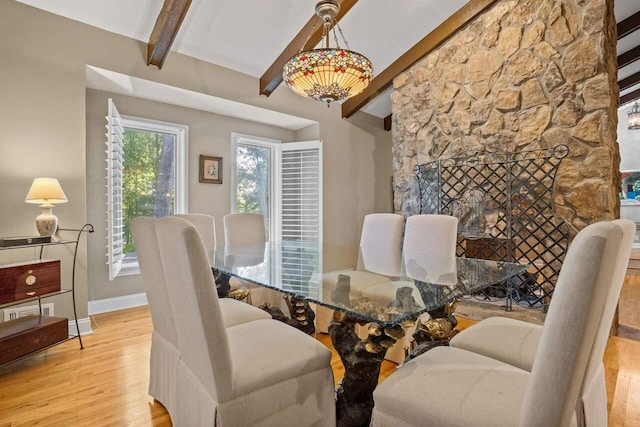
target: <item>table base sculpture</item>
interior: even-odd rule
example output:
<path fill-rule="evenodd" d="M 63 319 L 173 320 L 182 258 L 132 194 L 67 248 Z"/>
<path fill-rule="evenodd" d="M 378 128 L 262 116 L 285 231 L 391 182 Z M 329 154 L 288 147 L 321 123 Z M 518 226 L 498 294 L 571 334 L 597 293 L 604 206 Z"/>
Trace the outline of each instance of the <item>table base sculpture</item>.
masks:
<path fill-rule="evenodd" d="M 413 337 L 415 345 L 405 361 L 406 362 L 424 353 L 429 350 L 438 346 L 447 346 L 450 340 L 456 333 L 455 328 L 457 325 L 457 321 L 453 314 L 458 304 L 457 299 L 451 303 L 446 304 L 442 308 L 428 312 L 431 318 L 423 323 L 418 318 L 415 333 L 414 331 Z"/>
<path fill-rule="evenodd" d="M 315 313 L 311 308 L 309 304 L 306 300 L 286 295 L 284 298 L 289 308 L 291 314 L 291 318 L 296 320 L 298 324 L 297 328 L 310 335 L 315 334 Z"/>
<path fill-rule="evenodd" d="M 378 382 L 381 365 L 387 349 L 404 336 L 404 332 L 401 326 L 386 329 L 376 323 L 370 323 L 367 339 L 360 339 L 355 331 L 355 324 L 366 324 L 366 321 L 348 315 L 342 312 L 335 311 L 331 322 L 328 327 L 332 342 L 343 363 L 346 371 L 337 391 L 336 413 L 338 427 L 352 427 L 369 426 L 373 407 L 373 392 Z"/>
<path fill-rule="evenodd" d="M 267 303 L 263 304 L 259 308 L 266 311 L 271 315 L 273 319 L 283 322 L 300 330 L 309 335 L 313 335 L 315 332 L 315 313 L 311 308 L 308 302 L 305 300 L 285 295 L 284 298 L 291 313 L 291 317 L 287 317 L 280 308 L 271 306 Z"/>
<path fill-rule="evenodd" d="M 216 284 L 216 288 L 217 292 L 219 298 L 230 298 L 242 301 L 246 300 L 250 296 L 250 291 L 246 289 L 237 289 L 231 290 L 230 283 L 231 276 L 229 274 L 222 272 L 217 269 L 213 268 L 212 271 L 213 271 Z"/>

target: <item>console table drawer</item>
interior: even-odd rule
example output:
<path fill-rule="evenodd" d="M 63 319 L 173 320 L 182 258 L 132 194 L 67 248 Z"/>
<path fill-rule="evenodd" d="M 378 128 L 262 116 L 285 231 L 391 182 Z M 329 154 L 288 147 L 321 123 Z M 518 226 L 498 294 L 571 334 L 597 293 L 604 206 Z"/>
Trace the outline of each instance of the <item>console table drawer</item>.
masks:
<path fill-rule="evenodd" d="M 42 260 L 42 261 L 5 265 L 0 267 L 0 304 L 16 301 L 52 292 L 59 291 L 61 287 L 60 260 Z"/>
<path fill-rule="evenodd" d="M 60 342 L 68 338 L 68 319 L 66 318 L 32 315 L 9 321 L 0 323 L 0 365 L 5 363 Z"/>

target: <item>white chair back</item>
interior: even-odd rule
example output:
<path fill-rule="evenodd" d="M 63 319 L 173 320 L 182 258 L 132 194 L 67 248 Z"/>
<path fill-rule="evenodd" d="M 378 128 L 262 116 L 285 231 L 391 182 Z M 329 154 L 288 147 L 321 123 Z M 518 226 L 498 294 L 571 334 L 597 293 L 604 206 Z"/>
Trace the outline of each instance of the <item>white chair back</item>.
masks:
<path fill-rule="evenodd" d="M 178 337 L 173 318 L 169 296 L 164 275 L 159 247 L 156 232 L 156 219 L 149 217 L 137 217 L 130 221 L 131 234 L 134 240 L 137 258 L 151 314 L 153 327 L 149 363 L 149 394 L 163 404 L 172 417 L 177 417 L 177 374 L 180 358 Z"/>
<path fill-rule="evenodd" d="M 589 360 L 597 355 L 592 352 L 610 285 L 613 279 L 622 237 L 622 229 L 609 221 L 590 225 L 579 232 L 569 248 L 559 276 L 527 387 L 520 419 L 520 427 L 549 426 L 568 426 L 574 412 Z M 598 356 L 601 361 L 603 356 L 603 350 Z"/>
<path fill-rule="evenodd" d="M 158 219 L 156 231 L 172 310 L 178 336 L 178 341 L 183 363 L 217 402 L 223 402 L 232 398 L 232 369 L 229 345 L 212 272 L 205 248 L 198 232 L 190 223 L 183 219 L 170 216 Z"/>
<path fill-rule="evenodd" d="M 263 215 L 251 213 L 237 213 L 235 214 L 229 214 L 224 216 L 224 227 L 225 245 L 230 246 L 242 245 L 266 242 L 266 233 Z"/>
<path fill-rule="evenodd" d="M 447 215 L 424 214 L 409 216 L 406 222 L 403 249 L 404 268 L 407 275 L 413 279 L 438 284 L 446 284 L 455 285 L 457 281 L 455 256 L 456 252 L 458 218 Z"/>
<path fill-rule="evenodd" d="M 606 348 L 613 320 L 624 281 L 631 253 L 634 238 L 636 230 L 636 226 L 633 221 L 626 219 L 619 219 L 612 222 L 621 228 L 622 232 L 622 239 L 615 264 L 615 273 L 610 283 L 605 306 L 601 318 L 593 348 L 589 359 L 589 363 L 585 377 L 585 383 L 589 383 L 593 378 L 596 371 L 602 362 L 602 357 Z"/>
<path fill-rule="evenodd" d="M 376 213 L 366 215 L 364 219 L 360 243 L 360 258 L 358 264 L 358 270 L 364 270 L 381 275 L 397 277 L 401 275 L 401 251 L 403 218 L 401 215 L 386 213 Z"/>
<path fill-rule="evenodd" d="M 619 219 L 611 222 L 622 228 L 622 238 L 615 265 L 615 272 L 610 284 L 603 311 L 596 335 L 593 347 L 590 354 L 587 367 L 581 389 L 577 410 L 578 416 L 582 418 L 578 425 L 607 425 L 607 405 L 606 385 L 604 376 L 603 355 L 607 344 L 627 269 L 635 236 L 636 226 L 633 221 L 626 219 Z"/>
<path fill-rule="evenodd" d="M 130 227 L 135 246 L 136 253 L 146 293 L 154 330 L 159 333 L 178 349 L 178 339 L 176 329 L 173 321 L 169 296 L 163 271 L 161 257 L 156 232 L 156 219 L 149 217 L 135 217 L 130 222 Z"/>
<path fill-rule="evenodd" d="M 185 219 L 193 225 L 199 233 L 202 239 L 208 253 L 216 249 L 216 241 L 215 220 L 213 216 L 205 214 L 198 214 L 195 213 L 191 214 L 177 214 L 173 216 Z"/>

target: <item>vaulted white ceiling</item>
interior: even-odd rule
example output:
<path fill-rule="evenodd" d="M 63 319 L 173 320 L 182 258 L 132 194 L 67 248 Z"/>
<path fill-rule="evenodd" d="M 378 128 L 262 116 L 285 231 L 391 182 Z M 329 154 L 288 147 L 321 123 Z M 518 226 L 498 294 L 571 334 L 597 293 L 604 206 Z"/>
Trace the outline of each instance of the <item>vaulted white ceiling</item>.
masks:
<path fill-rule="evenodd" d="M 185 19 L 172 46 L 172 50 L 259 78 L 295 36 L 313 14 L 317 0 L 193 0 Z M 466 0 L 363 0 L 356 3 L 339 23 L 351 49 L 363 53 L 372 61 L 375 73 L 379 73 L 447 18 L 465 4 Z M 142 41 L 147 42 L 164 0 L 16 0 L 38 8 Z M 381 118 L 391 113 L 389 89 L 362 109 Z M 640 0 L 615 0 L 615 14 L 618 22 L 640 10 Z M 618 41 L 618 54 L 640 45 L 640 31 Z M 619 77 L 623 78 L 640 71 L 640 60 L 621 69 Z M 289 90 L 282 85 L 278 90 Z M 624 93 L 638 89 L 634 87 Z"/>
<path fill-rule="evenodd" d="M 172 46 L 172 50 L 256 77 L 261 76 L 313 15 L 317 0 L 193 0 L 185 19 Z M 379 73 L 464 4 L 467 0 L 362 0 L 355 4 L 340 22 L 340 26 L 351 49 L 363 53 L 372 61 L 375 73 Z M 38 8 L 142 41 L 147 43 L 164 0 L 17 0 Z M 364 110 L 383 118 L 391 112 L 389 96 L 387 92 L 368 105 Z M 278 90 L 290 90 L 282 85 Z"/>

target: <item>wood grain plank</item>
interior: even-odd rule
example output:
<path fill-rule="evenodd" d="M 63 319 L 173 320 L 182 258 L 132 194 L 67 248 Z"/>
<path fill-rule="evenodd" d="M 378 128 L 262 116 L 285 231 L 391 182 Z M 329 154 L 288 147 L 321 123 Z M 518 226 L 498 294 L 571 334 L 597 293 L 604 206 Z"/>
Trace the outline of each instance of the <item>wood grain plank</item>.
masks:
<path fill-rule="evenodd" d="M 147 65 L 154 65 L 161 69 L 173 42 L 178 32 L 191 3 L 191 0 L 165 0 L 152 31 L 147 47 Z"/>
<path fill-rule="evenodd" d="M 640 60 L 640 46 L 637 46 L 623 53 L 617 57 L 617 63 L 619 69 L 631 64 L 636 61 Z"/>
<path fill-rule="evenodd" d="M 392 114 L 390 114 L 384 118 L 383 123 L 383 127 L 385 131 L 390 131 L 392 128 Z"/>
<path fill-rule="evenodd" d="M 617 24 L 617 38 L 620 39 L 640 29 L 640 12 L 636 12 L 636 13 L 625 19 Z"/>
<path fill-rule="evenodd" d="M 619 90 L 622 91 L 634 86 L 640 83 L 640 72 L 638 72 L 626 78 L 621 80 L 618 82 L 619 86 Z"/>
<path fill-rule="evenodd" d="M 609 383 L 611 378 L 607 375 L 607 385 L 608 399 L 610 403 L 609 418 L 609 425 L 630 426 L 640 426 L 640 342 L 617 337 L 611 337 L 609 342 L 604 361 L 606 369 L 618 365 L 618 372 L 615 378 L 615 387 Z M 609 395 L 609 390 L 613 387 L 613 395 Z"/>
<path fill-rule="evenodd" d="M 625 283 L 622 290 L 619 305 L 619 335 L 623 337 L 640 339 L 640 276 L 635 274 L 628 274 L 625 279 Z"/>
<path fill-rule="evenodd" d="M 619 104 L 620 105 L 621 105 L 640 99 L 640 89 L 639 89 L 632 92 L 626 94 L 620 97 Z"/>

